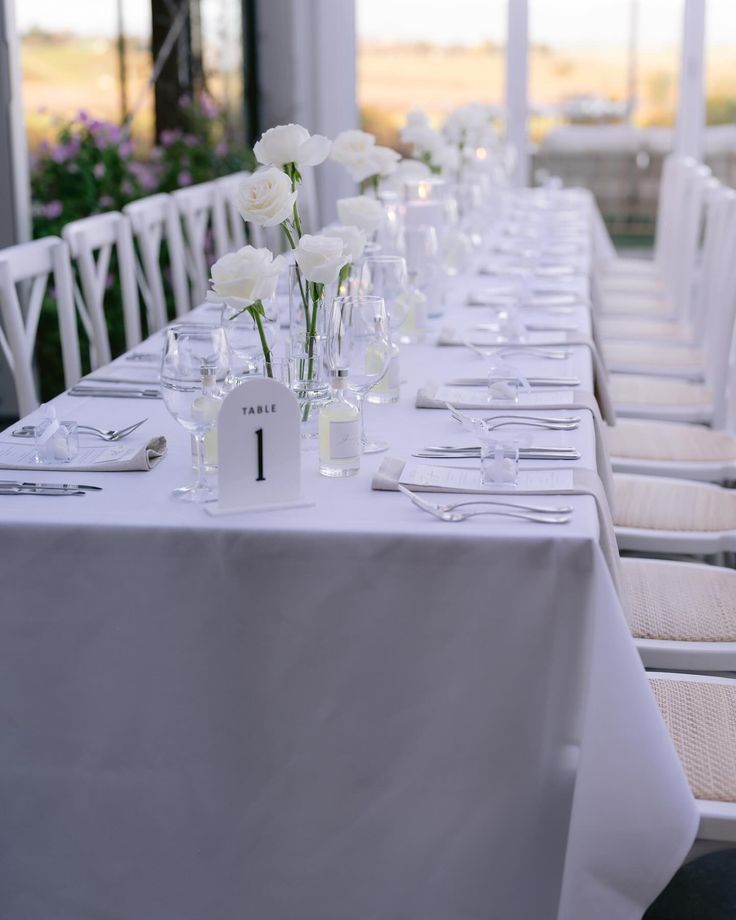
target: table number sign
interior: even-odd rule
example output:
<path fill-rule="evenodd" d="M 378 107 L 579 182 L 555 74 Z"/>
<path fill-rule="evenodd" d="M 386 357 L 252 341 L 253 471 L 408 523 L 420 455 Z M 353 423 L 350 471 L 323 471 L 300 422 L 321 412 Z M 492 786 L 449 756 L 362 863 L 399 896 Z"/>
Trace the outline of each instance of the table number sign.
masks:
<path fill-rule="evenodd" d="M 312 504 L 303 500 L 301 493 L 300 409 L 296 398 L 288 388 L 270 378 L 253 378 L 242 383 L 225 397 L 218 419 L 218 505 L 207 509 L 216 514 L 248 510 L 266 510 Z"/>

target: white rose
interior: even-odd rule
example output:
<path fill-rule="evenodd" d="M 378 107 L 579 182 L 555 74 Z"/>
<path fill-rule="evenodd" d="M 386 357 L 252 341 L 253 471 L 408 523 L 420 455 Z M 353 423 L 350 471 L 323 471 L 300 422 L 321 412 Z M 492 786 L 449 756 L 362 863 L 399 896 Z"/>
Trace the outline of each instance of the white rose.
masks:
<path fill-rule="evenodd" d="M 427 164 L 418 160 L 410 159 L 403 159 L 397 166 L 396 170 L 382 186 L 387 190 L 392 190 L 398 193 L 403 193 L 404 182 L 420 179 L 430 178 L 432 174 Z"/>
<path fill-rule="evenodd" d="M 337 211 L 341 224 L 355 226 L 369 234 L 378 229 L 384 222 L 385 213 L 380 201 L 364 196 L 337 199 Z"/>
<path fill-rule="evenodd" d="M 295 258 L 300 270 L 307 281 L 315 283 L 332 283 L 338 280 L 340 269 L 349 261 L 344 252 L 343 242 L 340 238 L 322 235 L 312 235 L 306 234 L 301 237 L 295 251 Z"/>
<path fill-rule="evenodd" d="M 423 110 L 415 109 L 408 112 L 406 116 L 406 124 L 409 126 L 415 125 L 424 126 L 429 126 L 430 123 L 427 115 Z"/>
<path fill-rule="evenodd" d="M 391 148 L 383 146 L 376 146 L 373 151 L 372 156 L 376 161 L 377 165 L 376 173 L 382 177 L 386 177 L 392 175 L 396 170 L 402 156 L 396 151 Z"/>
<path fill-rule="evenodd" d="M 440 169 L 444 172 L 449 172 L 457 170 L 460 164 L 460 154 L 458 148 L 450 145 L 447 145 L 432 155 L 432 163 L 435 167 Z"/>
<path fill-rule="evenodd" d="M 363 252 L 366 240 L 365 233 L 355 226 L 345 225 L 339 225 L 326 228 L 322 231 L 323 235 L 334 237 L 342 240 L 344 253 L 347 257 L 348 262 L 353 263 L 357 261 L 361 256 Z"/>
<path fill-rule="evenodd" d="M 331 143 L 328 138 L 320 135 L 312 135 L 301 125 L 289 124 L 275 127 L 267 130 L 253 148 L 255 157 L 260 164 L 281 167 L 289 163 L 295 163 L 298 168 L 317 165 L 323 162 L 330 152 Z"/>
<path fill-rule="evenodd" d="M 291 181 L 287 175 L 277 168 L 262 169 L 243 180 L 238 189 L 236 204 L 243 219 L 262 226 L 276 226 L 291 216 L 297 195 L 292 189 Z"/>
<path fill-rule="evenodd" d="M 361 161 L 371 152 L 375 145 L 375 138 L 372 134 L 358 130 L 346 130 L 337 135 L 333 143 L 330 155 L 330 159 L 348 168 L 355 162 Z"/>
<path fill-rule="evenodd" d="M 211 270 L 211 278 L 212 290 L 207 293 L 207 301 L 222 303 L 235 308 L 244 308 L 254 303 L 274 296 L 279 276 L 286 263 L 282 255 L 275 257 L 267 248 L 256 248 L 248 245 L 235 252 L 226 254 L 213 264 Z"/>
<path fill-rule="evenodd" d="M 410 125 L 403 128 L 401 132 L 401 138 L 403 142 L 413 144 L 415 150 L 422 154 L 428 155 L 431 157 L 445 146 L 445 140 L 441 134 L 430 127 L 421 125 L 413 126 Z"/>

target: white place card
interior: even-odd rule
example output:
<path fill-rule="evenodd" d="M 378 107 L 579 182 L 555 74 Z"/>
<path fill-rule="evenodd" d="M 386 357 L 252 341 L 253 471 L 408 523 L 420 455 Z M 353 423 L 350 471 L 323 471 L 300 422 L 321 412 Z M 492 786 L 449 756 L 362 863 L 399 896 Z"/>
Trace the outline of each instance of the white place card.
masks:
<path fill-rule="evenodd" d="M 520 393 L 517 400 L 503 400 L 489 397 L 487 387 L 450 386 L 444 385 L 438 387 L 433 396 L 437 400 L 453 404 L 457 403 L 470 408 L 516 407 L 521 408 L 533 406 L 572 404 L 574 399 L 572 391 L 568 390 L 556 391 L 535 391 L 531 393 Z"/>
<path fill-rule="evenodd" d="M 269 378 L 256 378 L 243 382 L 225 397 L 218 419 L 218 504 L 206 509 L 215 515 L 247 510 L 266 510 L 312 504 L 303 500 L 301 493 L 301 445 L 299 404 L 294 394 L 285 386 Z"/>
<path fill-rule="evenodd" d="M 519 472 L 517 484 L 504 484 L 482 485 L 480 478 L 480 469 L 464 469 L 417 463 L 413 461 L 407 461 L 398 481 L 407 487 L 418 486 L 426 488 L 435 488 L 440 491 L 467 492 L 493 492 L 501 490 L 552 492 L 562 492 L 572 490 L 574 485 L 573 470 L 566 469 L 523 470 Z"/>

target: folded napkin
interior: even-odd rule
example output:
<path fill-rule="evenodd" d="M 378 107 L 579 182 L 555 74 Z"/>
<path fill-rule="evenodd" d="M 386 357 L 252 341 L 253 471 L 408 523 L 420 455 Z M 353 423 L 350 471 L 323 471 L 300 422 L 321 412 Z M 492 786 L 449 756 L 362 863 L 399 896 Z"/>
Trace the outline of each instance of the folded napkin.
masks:
<path fill-rule="evenodd" d="M 598 516 L 601 548 L 609 568 L 614 586 L 626 610 L 620 567 L 620 560 L 611 512 L 602 483 L 596 472 L 588 469 L 575 469 L 567 471 L 572 474 L 568 486 L 559 487 L 519 488 L 512 489 L 502 486 L 495 487 L 478 484 L 475 488 L 463 484 L 462 488 L 430 484 L 418 484 L 404 474 L 409 463 L 399 458 L 385 457 L 372 480 L 372 490 L 398 491 L 399 482 L 412 491 L 466 494 L 502 495 L 509 499 L 531 495 L 590 495 L 595 499 Z M 422 464 L 422 469 L 431 472 L 431 467 Z M 446 471 L 445 467 L 439 467 L 439 471 Z M 424 479 L 433 478 L 429 474 Z"/>
<path fill-rule="evenodd" d="M 608 372 L 601 352 L 592 338 L 575 333 L 562 333 L 545 340 L 540 336 L 535 338 L 534 343 L 508 343 L 521 352 L 526 346 L 530 349 L 541 348 L 559 348 L 561 344 L 568 346 L 584 346 L 590 350 L 593 369 L 594 392 L 601 414 L 607 423 L 612 426 L 616 424 L 616 413 L 608 385 Z M 461 346 L 468 342 L 473 345 L 493 347 L 481 331 L 469 330 L 464 340 L 451 328 L 444 328 L 440 331 L 437 341 L 437 346 Z M 496 346 L 502 348 L 503 344 Z"/>
<path fill-rule="evenodd" d="M 118 442 L 92 447 L 82 447 L 75 459 L 68 463 L 34 463 L 33 458 L 36 447 L 5 442 L 0 443 L 0 470 L 31 470 L 39 472 L 51 471 L 72 472 L 99 472 L 146 471 L 152 469 L 165 455 L 167 447 L 166 440 L 163 436 L 158 436 L 138 445 L 129 445 Z"/>
<path fill-rule="evenodd" d="M 534 403 L 534 392 L 523 405 L 497 405 L 491 404 L 480 406 L 471 400 L 454 402 L 455 407 L 462 410 L 471 409 L 481 409 L 489 414 L 496 412 L 534 412 L 542 410 L 589 411 L 593 417 L 596 447 L 596 466 L 607 496 L 609 504 L 612 508 L 614 491 L 611 464 L 604 432 L 604 426 L 598 404 L 592 395 L 584 391 L 576 390 L 571 401 L 554 402 L 553 394 L 540 394 L 540 402 Z M 418 390 L 415 402 L 416 408 L 446 409 L 446 401 L 436 397 L 438 387 L 434 384 L 428 384 Z"/>

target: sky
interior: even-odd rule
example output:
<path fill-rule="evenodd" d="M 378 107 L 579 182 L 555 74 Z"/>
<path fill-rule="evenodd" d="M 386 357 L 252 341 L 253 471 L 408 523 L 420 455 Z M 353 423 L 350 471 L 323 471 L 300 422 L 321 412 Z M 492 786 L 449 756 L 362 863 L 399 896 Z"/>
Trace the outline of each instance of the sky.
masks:
<path fill-rule="evenodd" d="M 372 39 L 474 44 L 489 40 L 501 43 L 505 29 L 507 0 L 356 0 L 359 37 Z M 626 42 L 630 0 L 529 0 L 531 40 L 535 42 L 556 45 L 620 46 Z M 21 33 L 36 25 L 49 30 L 70 30 L 86 36 L 108 36 L 115 33 L 115 0 L 16 0 L 16 21 Z M 640 13 L 640 46 L 649 48 L 670 47 L 679 43 L 682 0 L 638 0 Z M 736 0 L 708 0 L 708 41 L 736 42 Z M 124 0 L 125 30 L 132 34 L 147 35 L 150 29 L 150 0 Z M 203 6 L 217 6 L 217 0 L 203 0 Z"/>

